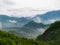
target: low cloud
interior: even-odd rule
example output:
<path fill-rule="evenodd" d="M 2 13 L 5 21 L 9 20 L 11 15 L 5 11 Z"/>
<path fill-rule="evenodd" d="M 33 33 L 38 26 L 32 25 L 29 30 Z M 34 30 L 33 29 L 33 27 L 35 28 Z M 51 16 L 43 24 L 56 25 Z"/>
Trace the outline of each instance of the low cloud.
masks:
<path fill-rule="evenodd" d="M 42 22 L 45 24 L 49 24 L 53 23 L 57 21 L 60 21 L 60 19 L 52 19 L 48 20 Z"/>
<path fill-rule="evenodd" d="M 28 16 L 32 17 L 38 14 L 42 14 L 48 12 L 45 10 L 43 10 L 31 8 L 20 8 L 18 9 L 9 9 L 5 10 L 5 9 L 0 11 L 0 13 L 5 14 L 7 14 L 9 16 L 22 17 L 27 17 L 25 16 L 30 17 Z"/>
<path fill-rule="evenodd" d="M 34 19 L 32 20 L 37 23 L 41 23 L 43 21 L 38 17 L 37 17 Z"/>
<path fill-rule="evenodd" d="M 9 20 L 10 23 L 18 23 L 14 20 Z"/>

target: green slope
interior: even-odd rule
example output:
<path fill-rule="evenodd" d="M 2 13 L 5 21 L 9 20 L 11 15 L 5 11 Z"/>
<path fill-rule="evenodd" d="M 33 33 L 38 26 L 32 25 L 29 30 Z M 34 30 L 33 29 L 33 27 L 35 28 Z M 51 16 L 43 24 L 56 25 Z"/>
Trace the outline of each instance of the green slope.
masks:
<path fill-rule="evenodd" d="M 51 25 L 43 34 L 43 35 L 38 36 L 37 39 L 37 40 L 42 41 L 44 41 L 50 44 L 51 45 L 60 45 L 60 21 L 58 21 L 52 24 Z"/>
<path fill-rule="evenodd" d="M 17 35 L 6 33 L 8 32 L 0 31 L 0 45 L 47 45 L 47 43 L 40 41 L 40 42 L 33 40 L 20 37 L 16 36 Z"/>

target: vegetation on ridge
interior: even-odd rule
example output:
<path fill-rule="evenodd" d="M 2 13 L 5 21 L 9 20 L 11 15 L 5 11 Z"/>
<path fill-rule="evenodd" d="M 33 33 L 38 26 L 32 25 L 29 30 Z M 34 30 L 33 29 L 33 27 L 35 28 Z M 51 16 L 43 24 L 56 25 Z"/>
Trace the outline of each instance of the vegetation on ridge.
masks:
<path fill-rule="evenodd" d="M 37 40 L 49 43 L 51 45 L 60 45 L 60 21 L 58 21 L 52 24 L 51 25 L 43 34 L 43 35 L 38 36 L 37 39 Z"/>
<path fill-rule="evenodd" d="M 0 45 L 47 45 L 47 43 L 40 41 L 42 42 L 40 42 L 30 39 L 19 37 L 13 34 L 10 34 L 6 32 L 2 31 L 0 31 Z"/>

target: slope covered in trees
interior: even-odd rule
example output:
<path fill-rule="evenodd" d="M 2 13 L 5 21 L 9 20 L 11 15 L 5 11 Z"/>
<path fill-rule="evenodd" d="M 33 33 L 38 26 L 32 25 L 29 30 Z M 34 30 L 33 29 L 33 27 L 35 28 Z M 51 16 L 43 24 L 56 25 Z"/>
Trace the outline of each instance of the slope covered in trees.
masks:
<path fill-rule="evenodd" d="M 40 41 L 40 42 L 33 40 L 20 37 L 17 36 L 13 34 L 10 34 L 6 32 L 0 31 L 0 45 L 47 45 L 47 43 Z"/>
<path fill-rule="evenodd" d="M 37 39 L 37 40 L 42 41 L 49 43 L 51 44 L 49 45 L 60 45 L 60 21 L 58 21 L 52 24 L 51 25 L 43 34 L 43 35 L 38 36 Z"/>

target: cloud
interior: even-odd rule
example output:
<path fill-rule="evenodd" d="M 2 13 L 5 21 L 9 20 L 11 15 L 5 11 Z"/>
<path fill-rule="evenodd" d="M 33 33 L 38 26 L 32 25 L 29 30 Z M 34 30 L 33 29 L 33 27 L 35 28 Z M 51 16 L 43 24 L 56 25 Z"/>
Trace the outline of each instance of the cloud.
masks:
<path fill-rule="evenodd" d="M 51 20 L 43 21 L 44 24 L 49 24 L 53 23 L 57 21 L 60 21 L 60 19 L 49 19 Z"/>
<path fill-rule="evenodd" d="M 38 17 L 36 17 L 33 21 L 37 23 L 41 23 L 43 21 Z"/>
<path fill-rule="evenodd" d="M 22 16 L 26 17 L 24 16 L 35 16 L 37 14 L 42 14 L 48 11 L 56 10 L 60 10 L 60 0 L 46 0 L 48 1 L 44 0 L 0 0 L 0 14 L 6 14 L 10 16 L 21 17 Z"/>
<path fill-rule="evenodd" d="M 13 5 L 15 3 L 9 0 L 3 0 L 3 3 L 9 5 Z"/>
<path fill-rule="evenodd" d="M 6 10 L 12 8 L 12 7 L 15 3 L 9 0 L 0 0 L 0 10 L 3 9 L 1 10 Z"/>
<path fill-rule="evenodd" d="M 9 22 L 13 23 L 17 23 L 16 22 L 15 20 L 9 20 Z"/>
<path fill-rule="evenodd" d="M 38 34 L 42 34 L 46 31 L 45 30 L 44 28 L 39 28 L 36 30 L 40 33 Z"/>
<path fill-rule="evenodd" d="M 51 23 L 53 23 L 57 21 L 60 21 L 60 19 L 58 18 L 56 19 L 47 20 Z"/>
<path fill-rule="evenodd" d="M 51 23 L 53 23 L 57 20 L 52 20 L 54 19 L 48 21 Z"/>
<path fill-rule="evenodd" d="M 27 17 L 31 16 L 32 17 L 36 15 L 37 14 L 42 14 L 46 12 L 46 10 L 43 10 L 31 8 L 20 8 L 18 9 L 13 9 L 1 10 L 0 13 L 5 14 L 7 14 L 9 16 L 22 17 L 23 16 L 24 17 L 29 16 Z"/>

